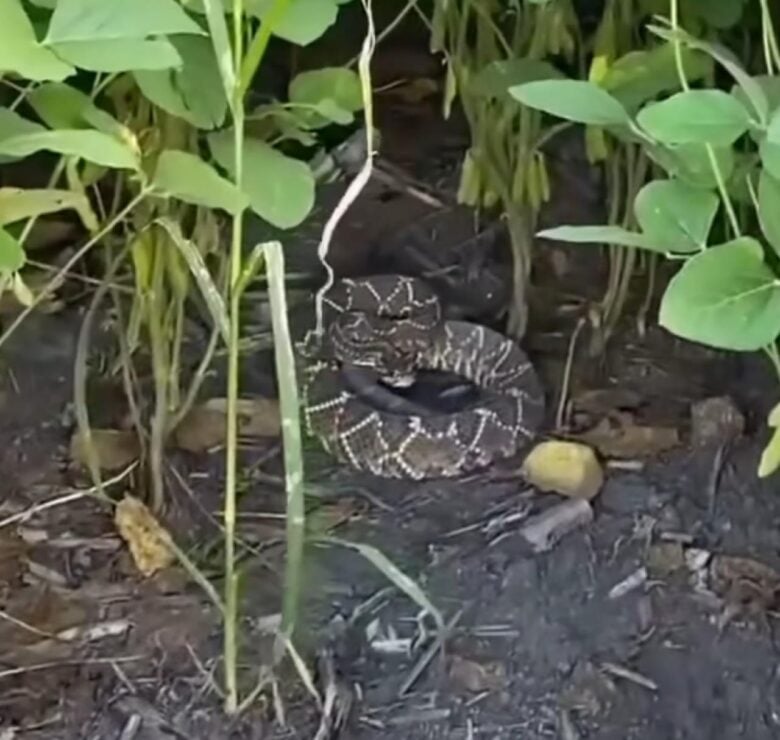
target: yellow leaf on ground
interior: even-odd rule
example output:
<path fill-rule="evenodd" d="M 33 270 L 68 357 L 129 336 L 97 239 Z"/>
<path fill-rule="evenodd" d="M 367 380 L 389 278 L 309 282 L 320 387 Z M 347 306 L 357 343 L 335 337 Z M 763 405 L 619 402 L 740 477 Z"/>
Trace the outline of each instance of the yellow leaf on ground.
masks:
<path fill-rule="evenodd" d="M 115 524 L 121 536 L 127 543 L 136 565 L 142 574 L 147 577 L 173 564 L 175 555 L 167 545 L 169 534 L 158 522 L 149 510 L 139 499 L 130 496 L 126 496 L 117 506 L 115 513 Z"/>

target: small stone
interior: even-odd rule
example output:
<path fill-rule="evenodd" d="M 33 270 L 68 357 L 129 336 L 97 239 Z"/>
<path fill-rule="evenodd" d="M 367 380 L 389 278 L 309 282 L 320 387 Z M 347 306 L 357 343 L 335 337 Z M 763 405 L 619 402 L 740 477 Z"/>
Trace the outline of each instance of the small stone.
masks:
<path fill-rule="evenodd" d="M 568 497 L 590 500 L 598 494 L 604 482 L 603 471 L 592 449 L 586 445 L 580 443 L 563 441 L 547 441 L 539 444 L 529 453 L 523 465 L 523 473 L 530 484 L 543 491 L 552 491 Z"/>

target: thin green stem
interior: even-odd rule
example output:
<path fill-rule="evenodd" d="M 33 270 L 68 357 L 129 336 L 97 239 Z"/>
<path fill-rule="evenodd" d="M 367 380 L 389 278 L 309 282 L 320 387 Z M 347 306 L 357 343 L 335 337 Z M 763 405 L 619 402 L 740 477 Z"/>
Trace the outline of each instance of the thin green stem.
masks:
<path fill-rule="evenodd" d="M 764 39 L 767 46 L 765 53 L 768 56 L 767 61 L 767 74 L 773 74 L 772 65 L 773 60 L 774 66 L 780 71 L 780 51 L 772 20 L 771 14 L 767 0 L 760 0 L 762 13 L 762 26 Z"/>
<path fill-rule="evenodd" d="M 727 190 L 724 179 L 713 148 L 711 144 L 704 144 L 717 185 L 734 237 L 740 237 L 741 231 L 735 210 Z M 673 34 L 673 47 L 676 67 L 681 86 L 684 91 L 690 90 L 683 63 L 681 43 L 678 33 L 679 27 L 679 0 L 670 0 L 670 16 Z"/>
<path fill-rule="evenodd" d="M 225 543 L 225 578 L 224 595 L 225 611 L 223 648 L 225 669 L 225 712 L 230 715 L 235 714 L 238 708 L 238 619 L 239 615 L 238 592 L 238 576 L 235 560 L 237 504 L 238 398 L 239 394 L 240 296 L 238 289 L 242 264 L 242 237 L 243 213 L 236 213 L 233 218 L 228 277 L 229 309 L 228 363 L 227 374 L 226 469 L 224 513 Z M 235 79 L 235 88 L 229 91 L 233 119 L 234 149 L 234 179 L 238 189 L 242 190 L 243 180 L 244 108 L 242 90 L 248 87 L 255 70 L 261 61 L 270 36 L 271 24 L 265 22 L 258 33 L 262 41 L 253 44 L 256 61 L 251 68 L 242 68 L 242 75 Z M 238 70 L 243 60 L 243 0 L 233 0 L 233 68 Z"/>
<path fill-rule="evenodd" d="M 156 512 L 160 512 L 164 504 L 164 486 L 163 463 L 165 434 L 168 424 L 168 408 L 170 365 L 168 347 L 163 324 L 164 320 L 167 295 L 165 288 L 165 250 L 172 247 L 159 228 L 151 231 L 152 257 L 152 275 L 147 318 L 151 355 L 155 405 L 151 420 L 149 454 L 152 508 Z"/>
<path fill-rule="evenodd" d="M 263 59 L 274 28 L 278 21 L 283 15 L 289 4 L 289 0 L 274 0 L 274 3 L 262 22 L 257 32 L 251 40 L 245 56 L 238 55 L 238 40 L 239 34 L 234 34 L 234 43 L 236 43 L 236 66 L 240 68 L 238 86 L 238 98 L 242 101 L 250 85 L 253 78 Z M 234 4 L 242 4 L 239 0 L 235 0 Z M 234 20 L 236 15 L 234 10 Z"/>

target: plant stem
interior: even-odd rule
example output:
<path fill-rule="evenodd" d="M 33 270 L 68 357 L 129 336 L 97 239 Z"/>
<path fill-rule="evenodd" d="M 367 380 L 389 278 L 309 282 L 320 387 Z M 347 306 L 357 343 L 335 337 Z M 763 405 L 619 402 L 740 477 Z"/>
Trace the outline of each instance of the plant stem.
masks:
<path fill-rule="evenodd" d="M 774 66 L 780 69 L 780 52 L 776 35 L 774 30 L 771 13 L 768 4 L 768 0 L 760 0 L 762 15 L 762 23 L 764 40 L 767 47 L 766 53 L 767 55 L 767 73 L 771 75 L 773 74 L 772 66 L 771 62 L 774 61 Z"/>
<path fill-rule="evenodd" d="M 242 237 L 243 213 L 235 215 L 233 221 L 229 265 L 229 320 L 227 390 L 226 468 L 224 514 L 225 540 L 225 617 L 224 624 L 225 710 L 228 715 L 235 714 L 238 708 L 237 663 L 238 651 L 238 577 L 235 560 L 236 523 L 238 422 L 237 405 L 239 389 L 240 295 L 237 290 L 241 272 L 242 256 Z M 233 92 L 232 106 L 234 142 L 234 180 L 240 191 L 243 181 L 243 158 L 244 118 L 243 101 L 239 82 Z M 234 0 L 234 55 L 236 68 L 241 60 L 242 42 L 241 28 L 243 13 L 242 0 Z"/>
<path fill-rule="evenodd" d="M 289 0 L 274 0 L 274 3 L 264 18 L 257 32 L 250 43 L 245 56 L 239 56 L 237 47 L 235 57 L 237 61 L 236 66 L 240 71 L 238 82 L 238 98 L 242 101 L 264 56 L 274 28 L 277 22 L 283 15 L 289 3 Z M 243 4 L 238 0 L 237 4 Z"/>
<path fill-rule="evenodd" d="M 167 429 L 170 367 L 168 348 L 165 340 L 164 321 L 166 302 L 165 277 L 165 250 L 173 247 L 160 228 L 152 227 L 151 237 L 152 253 L 152 274 L 147 317 L 154 384 L 154 409 L 151 421 L 149 451 L 149 460 L 152 508 L 156 512 L 160 512 L 164 504 L 164 485 L 163 466 L 165 435 Z"/>
<path fill-rule="evenodd" d="M 730 197 L 712 145 L 705 143 L 705 148 L 730 225 L 735 238 L 741 236 L 741 229 Z M 690 89 L 685 71 L 682 57 L 681 42 L 677 34 L 679 27 L 679 0 L 670 0 L 670 17 L 673 33 L 673 47 L 676 67 L 681 87 L 686 93 Z"/>
<path fill-rule="evenodd" d="M 278 379 L 287 501 L 286 508 L 286 563 L 282 623 L 276 653 L 278 658 L 283 655 L 286 643 L 292 639 L 297 615 L 300 592 L 300 577 L 304 551 L 305 533 L 304 471 L 301 435 L 300 409 L 295 363 L 287 318 L 284 259 L 281 244 L 277 242 L 271 242 L 264 245 L 273 332 L 276 372 Z"/>

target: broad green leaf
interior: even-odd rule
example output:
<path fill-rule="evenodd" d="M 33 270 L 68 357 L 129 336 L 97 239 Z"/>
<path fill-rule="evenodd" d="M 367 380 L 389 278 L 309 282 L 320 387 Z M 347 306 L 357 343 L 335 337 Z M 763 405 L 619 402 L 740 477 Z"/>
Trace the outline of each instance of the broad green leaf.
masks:
<path fill-rule="evenodd" d="M 766 99 L 768 113 L 771 113 L 780 107 L 780 77 L 767 75 L 758 75 L 751 78 L 751 79 L 763 93 Z M 750 99 L 739 84 L 734 84 L 731 90 L 731 94 L 747 107 L 751 105 Z"/>
<path fill-rule="evenodd" d="M 11 187 L 0 188 L 0 226 L 2 226 L 35 216 L 71 209 L 87 216 L 88 223 L 95 223 L 95 218 L 88 200 L 85 195 L 67 190 L 49 189 L 23 189 Z"/>
<path fill-rule="evenodd" d="M 339 4 L 336 0 L 290 0 L 288 6 L 277 22 L 274 27 L 274 35 L 301 46 L 307 45 L 321 37 L 335 22 L 338 14 Z M 273 4 L 273 0 L 248 0 L 245 5 L 248 12 L 264 21 Z"/>
<path fill-rule="evenodd" d="M 143 39 L 149 36 L 172 34 L 196 34 L 205 35 L 205 31 L 191 18 L 186 14 L 175 0 L 59 0 L 53 13 L 44 43 L 49 45 L 67 42 L 121 39 Z"/>
<path fill-rule="evenodd" d="M 765 124 L 768 118 L 769 106 L 765 92 L 755 79 L 745 70 L 740 61 L 729 49 L 716 42 L 708 42 L 697 38 L 680 29 L 672 29 L 648 23 L 647 29 L 661 38 L 670 41 L 678 40 L 692 49 L 698 49 L 705 52 L 727 69 L 742 89 L 761 123 Z"/>
<path fill-rule="evenodd" d="M 647 105 L 638 114 L 637 121 L 642 128 L 659 142 L 668 145 L 693 144 L 710 144 L 714 146 L 730 146 L 747 131 L 749 124 L 749 114 L 742 104 L 729 94 L 719 90 L 693 90 L 677 93 L 663 101 Z"/>
<path fill-rule="evenodd" d="M 605 76 L 599 82 L 600 86 L 609 92 L 630 112 L 635 112 L 641 105 L 663 93 L 669 93 L 681 89 L 673 45 L 668 43 L 653 48 L 630 52 L 616 60 L 607 70 Z M 711 58 L 702 52 L 682 47 L 681 52 L 687 79 L 693 82 L 711 73 L 713 66 Z"/>
<path fill-rule="evenodd" d="M 676 180 L 656 180 L 645 185 L 637 195 L 634 205 L 637 221 L 644 235 L 658 244 L 660 248 L 667 252 L 685 253 L 696 252 L 705 247 L 719 204 L 719 199 L 713 192 L 690 186 Z"/>
<path fill-rule="evenodd" d="M 780 332 L 780 282 L 765 262 L 761 244 L 751 237 L 742 237 L 731 242 L 709 248 L 689 260 L 672 279 L 662 299 L 659 318 L 660 324 L 677 336 L 717 348 L 739 351 L 754 351 L 766 346 L 775 340 Z"/>
<path fill-rule="evenodd" d="M 484 67 L 480 71 L 471 81 L 469 85 L 473 92 L 486 97 L 500 99 L 512 99 L 508 92 L 511 87 L 535 81 L 563 78 L 563 74 L 549 62 L 525 58 L 492 61 Z"/>
<path fill-rule="evenodd" d="M 52 129 L 86 129 L 93 128 L 116 137 L 130 139 L 133 135 L 111 115 L 96 105 L 90 97 L 78 89 L 63 83 L 52 82 L 40 85 L 28 94 L 27 101 L 39 117 Z"/>
<path fill-rule="evenodd" d="M 140 69 L 151 70 L 169 69 L 181 65 L 181 59 L 174 46 L 166 38 L 148 39 L 123 38 L 119 39 L 65 42 L 54 44 L 50 47 L 61 58 L 82 69 L 98 72 L 114 73 Z"/>
<path fill-rule="evenodd" d="M 61 130 L 17 135 L 0 141 L 0 154 L 23 157 L 42 151 L 49 151 L 68 156 L 75 156 L 108 167 L 127 169 L 137 169 L 139 165 L 135 152 L 130 146 L 109 135 L 99 131 L 85 130 Z"/>
<path fill-rule="evenodd" d="M 759 178 L 758 189 L 758 214 L 762 232 L 777 254 L 780 255 L 780 181 L 774 177 L 766 170 L 762 170 Z"/>
<path fill-rule="evenodd" d="M 780 429 L 775 428 L 770 439 L 762 453 L 757 474 L 759 478 L 765 478 L 770 476 L 780 468 Z"/>
<path fill-rule="evenodd" d="M 0 140 L 16 135 L 23 134 L 42 132 L 46 130 L 42 125 L 38 123 L 25 118 L 10 109 L 0 107 Z"/>
<path fill-rule="evenodd" d="M 622 105 L 612 96 L 600 87 L 590 82 L 571 80 L 542 80 L 509 87 L 509 92 L 515 99 L 527 106 L 567 120 L 592 125 L 625 125 L 629 123 L 629 117 Z"/>
<path fill-rule="evenodd" d="M 182 69 L 173 71 L 135 71 L 133 75 L 143 94 L 150 101 L 170 114 L 181 118 L 197 128 L 210 130 L 221 126 L 224 122 L 228 106 L 213 46 L 208 39 L 192 36 L 175 36 L 171 40 L 182 59 Z"/>
<path fill-rule="evenodd" d="M 286 156 L 262 141 L 249 138 L 244 144 L 243 171 L 243 189 L 249 198 L 251 208 L 258 215 L 274 226 L 285 229 L 299 225 L 310 212 L 314 202 L 315 182 L 310 168 L 303 162 Z M 208 137 L 211 152 L 218 163 L 234 175 L 234 151 L 231 132 L 221 132 Z"/>
<path fill-rule="evenodd" d="M 741 20 L 744 10 L 745 0 L 694 0 L 686 4 L 686 9 L 695 12 L 704 22 L 713 27 L 721 30 L 731 28 Z"/>
<path fill-rule="evenodd" d="M 780 144 L 780 108 L 771 115 L 766 132 L 766 140 L 773 144 Z"/>
<path fill-rule="evenodd" d="M 303 72 L 298 75 L 290 82 L 288 96 L 291 103 L 306 106 L 313 106 L 317 108 L 319 115 L 315 113 L 313 121 L 311 115 L 302 110 L 301 114 L 304 120 L 309 120 L 311 125 L 318 125 L 317 117 L 325 117 L 320 125 L 325 124 L 330 120 L 340 123 L 352 123 L 354 113 L 362 108 L 362 96 L 360 79 L 356 73 L 346 68 L 332 67 Z"/>
<path fill-rule="evenodd" d="M 32 81 L 61 80 L 75 73 L 75 69 L 60 59 L 50 50 L 39 44 L 34 29 L 19 0 L 0 0 L 0 76 L 5 72 L 13 72 Z"/>
<path fill-rule="evenodd" d="M 315 105 L 315 110 L 311 112 L 322 122 L 322 126 L 331 123 L 335 123 L 341 125 L 350 125 L 354 120 L 354 114 L 341 107 L 331 99 L 326 99 Z M 313 121 L 309 120 L 308 125 L 311 127 L 318 124 L 317 120 Z"/>
<path fill-rule="evenodd" d="M 717 181 L 706 147 L 701 144 L 685 144 L 677 146 L 648 146 L 647 151 L 650 157 L 671 175 L 695 187 L 712 188 L 717 186 Z M 725 182 L 729 179 L 734 171 L 735 157 L 731 147 L 714 147 L 714 154 L 719 170 Z"/>
<path fill-rule="evenodd" d="M 765 140 L 760 143 L 759 149 L 761 161 L 763 165 L 775 178 L 780 179 L 780 143 L 773 143 Z"/>
<path fill-rule="evenodd" d="M 159 156 L 152 183 L 159 193 L 171 196 L 192 204 L 224 210 L 231 214 L 240 214 L 248 204 L 248 199 L 235 185 L 219 175 L 213 167 L 195 155 L 188 152 L 173 150 L 166 150 Z"/>
<path fill-rule="evenodd" d="M 7 108 L 0 108 L 0 140 L 21 134 L 40 132 L 46 131 L 45 127 L 36 122 L 24 118 L 14 111 Z M 20 157 L 0 156 L 0 165 L 21 159 Z"/>
<path fill-rule="evenodd" d="M 660 247 L 643 234 L 626 230 L 622 227 L 605 225 L 607 226 L 561 226 L 548 229 L 538 232 L 537 237 L 566 242 L 600 245 L 604 244 L 633 247 L 659 252 L 664 252 L 667 248 Z"/>
<path fill-rule="evenodd" d="M 5 230 L 0 227 L 0 272 L 13 272 L 21 269 L 25 262 L 25 254 L 23 249 L 19 242 Z"/>

